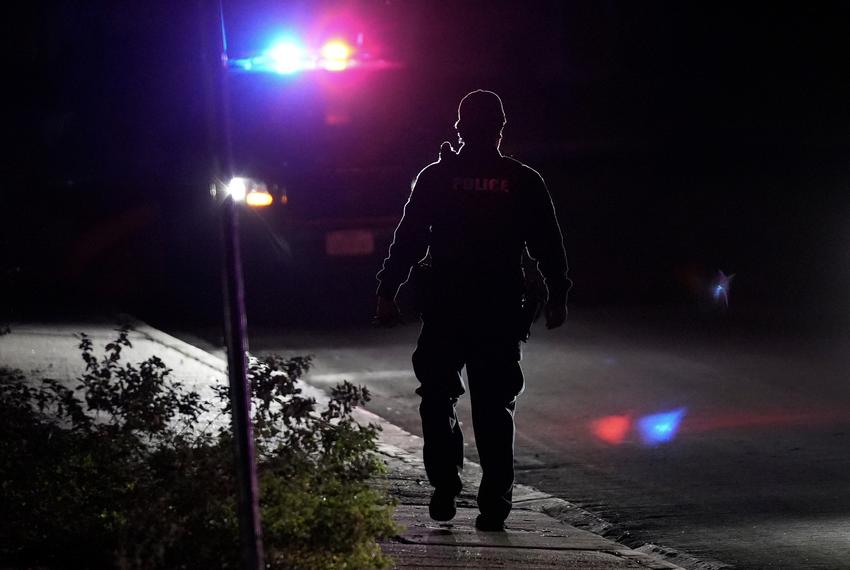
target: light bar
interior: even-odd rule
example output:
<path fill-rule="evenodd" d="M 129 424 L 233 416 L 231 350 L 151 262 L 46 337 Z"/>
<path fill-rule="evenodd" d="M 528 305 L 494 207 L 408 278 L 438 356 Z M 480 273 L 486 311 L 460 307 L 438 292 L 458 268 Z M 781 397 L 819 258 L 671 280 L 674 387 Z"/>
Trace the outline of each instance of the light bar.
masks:
<path fill-rule="evenodd" d="M 268 73 L 287 76 L 307 71 L 323 71 L 339 72 L 354 68 L 375 70 L 401 67 L 400 63 L 374 58 L 358 44 L 357 50 L 347 41 L 338 37 L 330 40 L 319 46 L 310 46 L 291 36 L 286 36 L 258 55 L 250 57 L 227 59 L 227 66 L 231 71 L 249 73 Z"/>
<path fill-rule="evenodd" d="M 348 68 L 351 64 L 351 58 L 354 50 L 346 42 L 337 39 L 327 42 L 321 49 L 321 55 L 320 66 L 325 69 L 331 71 L 342 71 Z"/>
<path fill-rule="evenodd" d="M 305 68 L 306 60 L 306 54 L 303 48 L 293 41 L 285 41 L 277 44 L 267 51 L 265 55 L 270 61 L 269 63 L 277 73 L 284 74 L 294 73 Z"/>

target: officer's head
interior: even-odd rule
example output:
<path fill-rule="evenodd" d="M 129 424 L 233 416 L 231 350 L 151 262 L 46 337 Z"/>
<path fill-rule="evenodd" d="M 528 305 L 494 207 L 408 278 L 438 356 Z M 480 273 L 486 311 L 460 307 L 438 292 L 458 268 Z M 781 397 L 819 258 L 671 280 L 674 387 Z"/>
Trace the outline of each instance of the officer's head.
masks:
<path fill-rule="evenodd" d="M 462 142 L 475 146 L 488 145 L 499 145 L 506 119 L 501 99 L 495 92 L 478 89 L 469 93 L 461 99 L 458 109 L 458 117 L 455 126 Z"/>

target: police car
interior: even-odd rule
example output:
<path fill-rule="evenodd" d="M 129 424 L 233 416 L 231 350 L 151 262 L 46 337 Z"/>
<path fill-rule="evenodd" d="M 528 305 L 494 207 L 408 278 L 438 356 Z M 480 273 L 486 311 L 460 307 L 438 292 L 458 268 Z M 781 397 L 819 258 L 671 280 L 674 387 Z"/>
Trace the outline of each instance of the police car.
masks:
<path fill-rule="evenodd" d="M 400 33 L 399 18 L 410 17 L 410 12 L 386 13 L 397 8 L 377 3 L 334 5 L 311 4 L 309 9 L 277 4 L 275 10 L 240 10 L 237 3 L 225 4 L 223 19 L 227 45 L 226 60 L 227 121 L 234 173 L 233 179 L 213 181 L 212 194 L 228 192 L 244 203 L 241 227 L 249 301 L 262 295 L 305 299 L 305 294 L 332 301 L 353 297 L 371 303 L 375 285 L 374 274 L 386 253 L 414 176 L 423 165 L 423 157 L 436 157 L 445 123 L 435 123 L 436 132 L 410 132 L 414 117 L 435 94 L 422 89 L 415 70 L 406 65 L 404 34 Z"/>

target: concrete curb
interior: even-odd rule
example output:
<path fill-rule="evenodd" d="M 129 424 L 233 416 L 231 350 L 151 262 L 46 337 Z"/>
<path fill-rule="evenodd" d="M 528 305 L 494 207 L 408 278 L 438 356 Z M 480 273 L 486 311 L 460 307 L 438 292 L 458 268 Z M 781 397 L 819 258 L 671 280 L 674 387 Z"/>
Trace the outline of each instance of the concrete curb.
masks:
<path fill-rule="evenodd" d="M 179 353 L 185 357 L 196 361 L 210 368 L 215 372 L 223 375 L 227 375 L 227 362 L 204 350 L 168 334 L 147 324 L 129 315 L 119 315 L 120 322 L 129 326 L 139 334 L 154 342 Z"/>
<path fill-rule="evenodd" d="M 159 344 L 207 367 L 226 378 L 227 374 L 227 361 L 185 341 L 173 336 L 129 315 L 120 315 L 121 322 L 127 324 L 137 333 L 152 342 Z M 301 383 L 302 394 L 306 397 L 313 397 L 320 405 L 328 400 L 327 394 L 321 389 L 302 382 Z"/>

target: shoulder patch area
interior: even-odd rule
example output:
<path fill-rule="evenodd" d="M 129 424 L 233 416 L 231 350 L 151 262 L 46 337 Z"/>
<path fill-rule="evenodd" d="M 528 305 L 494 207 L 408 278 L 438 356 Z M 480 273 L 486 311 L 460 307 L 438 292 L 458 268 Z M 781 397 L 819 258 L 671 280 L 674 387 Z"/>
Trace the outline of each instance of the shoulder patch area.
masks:
<path fill-rule="evenodd" d="M 458 155 L 452 146 L 448 141 L 444 141 L 441 145 L 438 159 L 440 162 L 445 161 L 456 159 Z"/>

